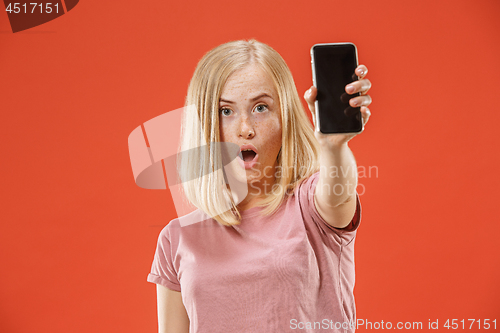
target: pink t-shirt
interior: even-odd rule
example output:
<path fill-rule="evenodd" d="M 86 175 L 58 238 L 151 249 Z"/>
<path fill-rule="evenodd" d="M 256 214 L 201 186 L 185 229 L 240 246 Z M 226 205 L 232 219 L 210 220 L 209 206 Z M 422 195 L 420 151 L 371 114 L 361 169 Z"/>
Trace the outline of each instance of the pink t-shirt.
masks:
<path fill-rule="evenodd" d="M 223 226 L 211 219 L 181 227 L 177 219 L 172 220 L 160 233 L 151 272 L 146 281 L 162 285 L 169 289 L 182 292 L 182 299 L 190 321 L 190 331 L 199 333 L 236 332 L 354 332 L 355 306 L 353 291 L 355 280 L 354 257 L 354 240 L 361 216 L 361 208 L 358 196 L 356 212 L 350 225 L 343 229 L 336 229 L 328 225 L 316 210 L 313 199 L 314 189 L 320 174 L 316 173 L 300 184 L 274 215 L 268 217 L 258 215 L 261 208 L 256 207 L 242 212 L 242 224 L 235 226 Z"/>

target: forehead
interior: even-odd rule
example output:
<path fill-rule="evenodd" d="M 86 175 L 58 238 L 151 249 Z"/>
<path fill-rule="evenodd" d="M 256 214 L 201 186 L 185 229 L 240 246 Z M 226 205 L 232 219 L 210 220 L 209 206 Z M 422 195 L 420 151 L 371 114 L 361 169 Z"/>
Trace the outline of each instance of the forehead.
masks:
<path fill-rule="evenodd" d="M 248 99 L 257 94 L 266 93 L 276 100 L 279 98 L 273 81 L 269 74 L 259 66 L 255 64 L 251 64 L 243 68 L 232 73 L 227 80 L 221 92 L 221 99 Z"/>

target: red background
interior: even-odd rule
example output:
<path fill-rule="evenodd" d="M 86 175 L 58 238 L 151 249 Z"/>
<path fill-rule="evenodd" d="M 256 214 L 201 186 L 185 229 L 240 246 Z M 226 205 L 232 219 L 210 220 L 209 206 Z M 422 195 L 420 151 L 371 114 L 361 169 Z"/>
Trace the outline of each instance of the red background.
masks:
<path fill-rule="evenodd" d="M 356 244 L 357 279 L 355 293 L 359 318 L 375 322 L 421 321 L 438 320 L 441 327 L 446 319 L 495 319 L 500 327 L 499 187 L 498 139 L 500 75 L 500 2 L 493 0 L 457 1 L 256 1 L 240 3 L 233 1 L 202 1 L 186 3 L 167 1 L 87 1 L 81 1 L 72 11 L 55 20 L 29 30 L 12 34 L 5 11 L 0 12 L 0 87 L 1 147 L 0 332 L 153 332 L 157 330 L 155 286 L 146 282 L 159 232 L 176 215 L 168 191 L 143 190 L 134 184 L 128 153 L 127 138 L 132 130 L 147 120 L 183 105 L 188 83 L 199 57 L 216 45 L 235 39 L 255 38 L 274 47 L 289 64 L 301 95 L 311 84 L 309 49 L 314 43 L 352 41 L 358 46 L 360 63 L 367 64 L 372 87 L 372 116 L 364 133 L 350 142 L 360 167 L 376 166 L 378 173 L 359 180 L 366 188 L 362 196 L 363 218 Z"/>

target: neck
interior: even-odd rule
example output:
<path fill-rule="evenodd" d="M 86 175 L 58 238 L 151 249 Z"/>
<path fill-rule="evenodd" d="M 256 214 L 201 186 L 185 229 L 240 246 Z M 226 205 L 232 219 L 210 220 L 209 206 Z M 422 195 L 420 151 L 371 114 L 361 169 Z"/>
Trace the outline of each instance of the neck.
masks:
<path fill-rule="evenodd" d="M 243 210 L 247 210 L 251 208 L 256 207 L 263 199 L 272 194 L 273 186 L 275 183 L 275 174 L 273 169 L 273 172 L 266 175 L 262 178 L 257 181 L 252 182 L 247 184 L 248 186 L 248 193 L 244 199 L 237 205 L 238 209 Z"/>

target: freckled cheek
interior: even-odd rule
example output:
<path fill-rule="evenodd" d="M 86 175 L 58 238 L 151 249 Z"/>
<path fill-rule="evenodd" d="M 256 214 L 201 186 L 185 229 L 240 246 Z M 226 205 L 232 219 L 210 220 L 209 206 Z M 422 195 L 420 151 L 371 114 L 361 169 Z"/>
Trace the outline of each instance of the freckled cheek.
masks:
<path fill-rule="evenodd" d="M 230 141 L 233 135 L 234 130 L 232 127 L 232 123 L 230 120 L 226 119 L 222 120 L 221 118 L 220 123 L 219 129 L 220 133 L 220 140 L 223 141 Z"/>
<path fill-rule="evenodd" d="M 280 124 L 279 123 L 277 124 L 270 125 L 265 128 L 265 131 L 270 138 L 273 138 L 273 141 L 276 141 L 278 138 L 281 146 L 281 135 L 282 133 Z"/>
<path fill-rule="evenodd" d="M 267 142 L 266 146 L 272 150 L 280 149 L 281 145 L 282 135 L 281 123 L 281 119 L 274 119 L 260 122 L 256 122 L 256 132 L 265 134 L 265 141 Z"/>

